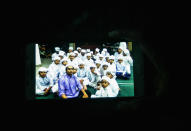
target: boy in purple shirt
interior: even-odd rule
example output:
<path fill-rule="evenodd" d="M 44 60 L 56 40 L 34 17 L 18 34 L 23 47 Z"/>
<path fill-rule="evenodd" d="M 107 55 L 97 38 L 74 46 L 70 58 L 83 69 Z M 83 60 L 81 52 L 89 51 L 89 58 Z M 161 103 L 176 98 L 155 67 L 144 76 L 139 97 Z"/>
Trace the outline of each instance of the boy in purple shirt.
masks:
<path fill-rule="evenodd" d="M 58 84 L 59 97 L 64 98 L 62 99 L 70 98 L 74 98 L 78 97 L 87 98 L 91 96 L 92 95 L 88 93 L 90 92 L 85 91 L 82 86 L 80 82 L 77 78 L 77 77 L 73 75 L 73 71 L 74 67 L 72 65 L 68 65 L 66 68 L 66 75 L 64 75 L 59 79 Z"/>

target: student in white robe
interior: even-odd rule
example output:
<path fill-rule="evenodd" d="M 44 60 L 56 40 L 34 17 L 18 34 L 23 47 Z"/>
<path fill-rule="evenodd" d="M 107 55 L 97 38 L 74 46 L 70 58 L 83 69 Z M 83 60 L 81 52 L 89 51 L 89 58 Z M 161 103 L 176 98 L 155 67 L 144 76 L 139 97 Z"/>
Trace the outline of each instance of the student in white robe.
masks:
<path fill-rule="evenodd" d="M 81 50 L 81 54 L 79 58 L 83 61 L 85 61 L 87 59 L 86 55 L 86 51 L 87 50 L 83 49 Z"/>
<path fill-rule="evenodd" d="M 50 93 L 51 89 L 53 86 L 53 82 L 51 78 L 47 75 L 48 69 L 44 67 L 40 67 L 38 71 L 38 75 L 36 79 L 36 87 L 35 94 L 38 95 L 48 95 Z"/>
<path fill-rule="evenodd" d="M 74 49 L 72 48 L 74 47 L 69 47 L 67 55 L 68 58 L 70 54 L 71 53 L 72 53 Z"/>
<path fill-rule="evenodd" d="M 87 59 L 84 61 L 87 68 L 88 70 L 90 66 L 90 65 L 94 64 L 94 62 L 91 58 L 91 54 L 89 53 L 86 54 Z"/>
<path fill-rule="evenodd" d="M 77 47 L 78 54 L 80 55 L 81 53 L 81 48 L 79 47 Z"/>
<path fill-rule="evenodd" d="M 65 52 L 63 51 L 59 51 L 58 57 L 59 55 L 60 59 L 61 61 L 65 56 Z"/>
<path fill-rule="evenodd" d="M 55 53 L 52 54 L 52 61 L 54 61 L 54 58 L 58 56 L 59 56 L 60 47 L 55 47 Z"/>
<path fill-rule="evenodd" d="M 75 58 L 75 53 L 71 52 L 69 55 L 68 64 L 73 65 L 78 65 L 78 62 Z"/>
<path fill-rule="evenodd" d="M 98 47 L 97 49 L 96 47 L 95 52 L 93 56 L 93 59 L 96 60 L 100 59 L 99 58 L 100 52 L 99 54 L 100 49 Z"/>
<path fill-rule="evenodd" d="M 118 57 L 123 57 L 123 47 L 119 46 L 118 51 L 114 53 L 115 61 L 116 63 L 118 61 Z"/>
<path fill-rule="evenodd" d="M 114 63 L 115 58 L 112 54 L 109 58 L 109 65 L 108 70 L 115 74 L 116 74 L 116 66 L 115 61 Z"/>
<path fill-rule="evenodd" d="M 97 90 L 95 94 L 96 95 L 91 95 L 91 98 L 95 98 L 106 97 L 116 97 L 116 95 L 117 94 L 113 93 L 111 85 L 111 82 L 109 81 L 111 81 L 109 77 L 105 76 L 103 78 L 102 76 L 101 86 L 98 90 L 98 87 Z"/>
<path fill-rule="evenodd" d="M 118 60 L 118 62 L 116 64 L 116 74 L 117 78 L 122 79 L 126 79 L 126 80 L 130 78 L 131 74 L 128 73 L 127 70 L 126 66 L 123 61 L 123 57 L 119 57 Z"/>
<path fill-rule="evenodd" d="M 98 59 L 96 59 L 103 63 L 105 62 L 104 57 L 102 54 L 99 54 Z"/>
<path fill-rule="evenodd" d="M 75 56 L 75 60 L 77 61 L 81 60 L 79 57 L 78 51 L 75 50 L 74 52 Z"/>
<path fill-rule="evenodd" d="M 60 73 L 60 66 L 61 68 L 60 60 L 60 56 L 59 58 L 58 56 L 54 58 L 54 62 L 51 64 L 49 66 L 48 70 L 50 74 L 53 81 L 54 86 L 52 88 L 52 92 L 54 93 L 58 92 L 58 81 Z"/>
<path fill-rule="evenodd" d="M 102 52 L 101 53 L 104 57 L 109 56 L 110 56 L 110 55 L 106 48 L 103 48 Z"/>
<path fill-rule="evenodd" d="M 101 77 L 106 76 L 106 72 L 110 70 L 108 70 L 109 63 L 105 62 L 102 64 L 102 67 L 100 71 L 101 73 Z"/>
<path fill-rule="evenodd" d="M 129 49 L 125 49 L 123 54 L 124 64 L 126 65 L 126 69 L 128 74 L 131 74 L 131 66 L 133 66 L 133 59 L 132 59 L 128 50 Z"/>
<path fill-rule="evenodd" d="M 101 71 L 102 65 L 101 61 L 97 60 L 95 61 L 96 67 L 96 69 L 99 74 L 101 74 Z"/>
<path fill-rule="evenodd" d="M 99 73 L 95 70 L 96 68 L 95 64 L 91 64 L 93 65 L 90 65 L 90 70 L 88 72 L 87 77 L 89 81 L 88 85 L 91 87 L 96 88 L 97 87 L 97 83 L 101 78 Z"/>
<path fill-rule="evenodd" d="M 89 82 L 88 77 L 88 71 L 85 67 L 85 63 L 82 61 L 80 61 L 78 66 L 79 66 L 77 73 L 77 77 L 82 85 L 83 85 L 84 90 L 87 90 L 87 86 Z"/>
<path fill-rule="evenodd" d="M 115 74 L 109 71 L 106 73 L 106 76 L 110 78 L 111 82 L 110 80 L 112 92 L 115 94 L 116 97 L 118 94 L 120 89 L 118 84 L 115 78 Z"/>
<path fill-rule="evenodd" d="M 66 57 L 64 58 L 59 62 L 61 63 L 60 70 L 59 78 L 60 78 L 64 75 L 66 74 L 66 67 L 68 63 L 68 59 Z"/>

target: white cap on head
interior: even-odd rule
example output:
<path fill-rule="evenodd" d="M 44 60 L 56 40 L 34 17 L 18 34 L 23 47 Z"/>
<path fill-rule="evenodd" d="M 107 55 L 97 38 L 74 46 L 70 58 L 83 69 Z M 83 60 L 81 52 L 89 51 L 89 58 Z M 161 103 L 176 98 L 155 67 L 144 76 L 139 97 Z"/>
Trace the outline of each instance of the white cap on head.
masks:
<path fill-rule="evenodd" d="M 99 54 L 99 57 L 103 57 L 103 54 Z"/>
<path fill-rule="evenodd" d="M 48 69 L 45 67 L 40 67 L 38 70 L 38 72 L 48 72 Z"/>
<path fill-rule="evenodd" d="M 118 57 L 118 61 L 119 59 L 123 60 L 123 57 L 119 56 L 121 57 Z"/>
<path fill-rule="evenodd" d="M 69 47 L 69 50 L 73 50 L 73 47 Z"/>
<path fill-rule="evenodd" d="M 124 49 L 128 48 L 127 47 L 127 46 L 126 42 L 120 42 L 120 45 L 118 45 Z"/>
<path fill-rule="evenodd" d="M 90 49 L 85 50 L 88 52 L 90 52 Z"/>
<path fill-rule="evenodd" d="M 96 65 L 94 64 L 92 64 L 88 67 L 92 67 L 96 68 Z"/>
<path fill-rule="evenodd" d="M 78 47 L 77 46 L 77 50 L 82 48 Z"/>
<path fill-rule="evenodd" d="M 64 61 L 68 61 L 68 58 L 64 57 L 61 61 L 61 63 Z"/>
<path fill-rule="evenodd" d="M 109 58 L 109 59 L 113 59 L 114 61 L 115 58 L 112 54 Z"/>
<path fill-rule="evenodd" d="M 59 56 L 55 56 L 53 60 L 55 61 L 56 60 L 60 60 L 61 58 Z"/>
<path fill-rule="evenodd" d="M 103 63 L 101 61 L 97 60 L 95 61 L 96 65 L 97 63 L 99 64 Z"/>
<path fill-rule="evenodd" d="M 74 53 L 78 54 L 78 51 L 75 50 Z"/>
<path fill-rule="evenodd" d="M 124 53 L 127 55 L 129 55 L 129 50 L 128 49 L 124 49 Z"/>
<path fill-rule="evenodd" d="M 60 47 L 55 47 L 55 51 L 60 51 Z"/>
<path fill-rule="evenodd" d="M 86 56 L 91 56 L 91 53 L 87 53 Z"/>
<path fill-rule="evenodd" d="M 71 56 L 75 56 L 75 53 L 72 52 L 68 55 Z"/>
<path fill-rule="evenodd" d="M 104 76 L 103 75 L 102 80 L 105 80 L 110 83 L 110 78 L 106 76 Z"/>
<path fill-rule="evenodd" d="M 91 54 L 93 54 L 93 51 L 90 51 Z"/>
<path fill-rule="evenodd" d="M 85 62 L 81 60 L 78 62 L 78 65 L 82 64 L 85 65 Z"/>
<path fill-rule="evenodd" d="M 108 50 L 106 48 L 102 48 L 104 49 L 102 50 L 106 52 Z"/>
<path fill-rule="evenodd" d="M 63 51 L 59 51 L 59 56 L 64 56 L 65 52 Z"/>
<path fill-rule="evenodd" d="M 80 51 L 86 53 L 86 51 L 87 50 L 83 49 Z"/>
<path fill-rule="evenodd" d="M 96 48 L 95 51 L 98 52 L 101 50 L 98 48 Z"/>
<path fill-rule="evenodd" d="M 104 62 L 102 65 L 102 66 L 106 65 L 109 66 L 109 63 L 108 62 Z"/>

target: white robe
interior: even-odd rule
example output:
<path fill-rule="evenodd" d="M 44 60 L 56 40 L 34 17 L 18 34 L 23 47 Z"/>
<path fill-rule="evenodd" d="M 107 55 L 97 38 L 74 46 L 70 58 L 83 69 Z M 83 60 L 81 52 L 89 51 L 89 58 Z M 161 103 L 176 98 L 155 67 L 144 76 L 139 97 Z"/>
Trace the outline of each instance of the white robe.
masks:
<path fill-rule="evenodd" d="M 110 85 L 105 88 L 101 87 L 99 91 L 98 89 L 95 94 L 96 95 L 91 95 L 91 98 L 106 97 L 115 97 L 117 96 L 113 93 L 111 88 Z"/>
<path fill-rule="evenodd" d="M 96 88 L 97 87 L 97 82 L 102 78 L 100 76 L 98 72 L 96 72 L 97 73 L 97 75 L 94 74 L 91 71 L 88 71 L 88 74 L 87 75 L 88 75 L 88 80 L 89 80 L 89 83 L 88 84 L 89 86 Z M 95 70 L 96 71 L 96 70 Z"/>
<path fill-rule="evenodd" d="M 44 89 L 49 88 L 51 86 L 53 86 L 53 82 L 51 78 L 47 76 L 44 78 L 43 78 L 39 76 L 36 78 L 36 89 L 35 93 L 38 95 L 44 95 Z"/>
<path fill-rule="evenodd" d="M 118 84 L 116 80 L 114 79 L 116 78 L 112 78 L 111 80 L 110 78 L 110 86 L 115 97 L 116 96 L 117 96 L 119 92 L 119 88 L 120 89 Z"/>

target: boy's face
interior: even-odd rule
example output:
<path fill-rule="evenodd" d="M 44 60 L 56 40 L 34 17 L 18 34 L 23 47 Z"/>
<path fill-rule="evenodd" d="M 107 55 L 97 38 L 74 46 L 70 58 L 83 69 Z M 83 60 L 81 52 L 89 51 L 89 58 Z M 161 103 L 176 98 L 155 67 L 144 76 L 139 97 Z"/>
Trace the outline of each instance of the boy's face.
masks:
<path fill-rule="evenodd" d="M 120 64 L 124 61 L 120 59 L 118 61 Z"/>
<path fill-rule="evenodd" d="M 103 60 L 103 57 L 99 57 L 100 60 Z"/>
<path fill-rule="evenodd" d="M 75 56 L 69 56 L 69 57 L 71 61 L 74 60 Z"/>
<path fill-rule="evenodd" d="M 75 57 L 78 57 L 78 55 L 79 54 L 75 53 Z"/>
<path fill-rule="evenodd" d="M 39 72 L 40 77 L 44 78 L 45 77 L 46 77 L 47 72 Z"/>
<path fill-rule="evenodd" d="M 63 61 L 62 63 L 65 67 L 68 63 L 67 61 Z"/>
<path fill-rule="evenodd" d="M 60 62 L 60 60 L 55 60 L 54 62 L 57 66 Z"/>
<path fill-rule="evenodd" d="M 95 71 L 95 67 L 91 67 L 90 69 L 92 73 L 93 72 Z"/>
<path fill-rule="evenodd" d="M 66 70 L 66 72 L 68 75 L 72 75 L 73 73 L 74 67 L 72 66 L 68 66 Z"/>
<path fill-rule="evenodd" d="M 69 49 L 68 52 L 70 53 L 74 50 Z"/>
<path fill-rule="evenodd" d="M 59 55 L 59 56 L 62 60 L 63 58 L 64 57 Z"/>
<path fill-rule="evenodd" d="M 77 73 L 77 69 L 73 69 L 73 74 Z"/>
<path fill-rule="evenodd" d="M 102 84 L 101 82 L 103 88 L 106 88 L 109 84 L 109 82 L 105 80 L 102 80 Z"/>
<path fill-rule="evenodd" d="M 107 70 L 108 66 L 107 65 L 103 65 L 103 69 L 106 70 Z"/>
<path fill-rule="evenodd" d="M 90 60 L 91 56 L 87 56 L 87 59 Z"/>
<path fill-rule="evenodd" d="M 85 52 L 81 52 L 81 55 L 84 56 L 85 54 Z"/>
<path fill-rule="evenodd" d="M 111 64 L 115 61 L 112 59 L 110 59 L 109 62 Z"/>
<path fill-rule="evenodd" d="M 118 53 L 121 53 L 122 51 L 122 49 L 118 48 Z"/>
<path fill-rule="evenodd" d="M 85 68 L 84 67 L 84 64 L 80 64 L 79 67 L 81 69 Z"/>
<path fill-rule="evenodd" d="M 80 53 L 81 51 L 81 49 L 76 50 Z"/>
<path fill-rule="evenodd" d="M 111 73 L 107 73 L 106 76 L 110 78 L 110 79 L 114 77 L 113 76 Z"/>
<path fill-rule="evenodd" d="M 97 63 L 96 64 L 97 68 L 99 68 L 101 64 Z"/>

